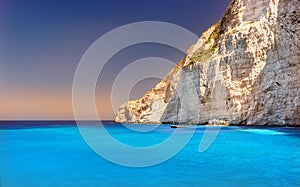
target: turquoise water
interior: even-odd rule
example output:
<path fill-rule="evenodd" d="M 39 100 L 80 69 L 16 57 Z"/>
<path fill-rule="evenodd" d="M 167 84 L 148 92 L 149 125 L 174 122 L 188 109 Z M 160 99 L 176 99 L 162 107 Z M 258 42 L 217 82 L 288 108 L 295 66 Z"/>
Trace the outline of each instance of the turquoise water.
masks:
<path fill-rule="evenodd" d="M 163 186 L 300 186 L 300 128 L 258 128 L 222 127 L 214 143 L 203 153 L 198 152 L 198 147 L 206 127 L 202 126 L 197 128 L 196 132 L 185 148 L 172 158 L 160 164 L 144 168 L 132 168 L 117 165 L 107 161 L 95 153 L 83 140 L 74 122 L 0 122 L 0 179 L 2 187 L 19 186 L 152 186 L 156 185 Z M 167 125 L 163 125 L 148 133 L 139 133 L 131 131 L 122 126 L 106 122 L 105 126 L 114 137 L 125 143 L 140 146 L 147 146 L 155 144 L 169 137 L 174 130 Z M 180 129 L 185 134 L 190 129 Z M 92 129 L 98 127 L 88 126 Z M 214 130 L 213 126 L 208 130 Z"/>

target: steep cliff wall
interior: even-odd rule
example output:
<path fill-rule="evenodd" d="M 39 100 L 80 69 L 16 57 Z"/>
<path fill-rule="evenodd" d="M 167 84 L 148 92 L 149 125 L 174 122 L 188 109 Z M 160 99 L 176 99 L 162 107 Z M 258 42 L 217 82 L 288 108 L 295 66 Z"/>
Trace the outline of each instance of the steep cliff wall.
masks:
<path fill-rule="evenodd" d="M 115 122 L 154 123 L 164 123 L 175 121 L 194 124 L 203 123 L 213 120 L 222 120 L 231 124 L 256 125 L 300 125 L 300 44 L 299 40 L 300 32 L 300 23 L 299 0 L 233 0 L 229 6 L 223 18 L 216 24 L 203 33 L 197 43 L 190 47 L 185 58 L 158 84 L 140 99 L 135 101 L 130 101 L 121 106 L 115 118 Z"/>

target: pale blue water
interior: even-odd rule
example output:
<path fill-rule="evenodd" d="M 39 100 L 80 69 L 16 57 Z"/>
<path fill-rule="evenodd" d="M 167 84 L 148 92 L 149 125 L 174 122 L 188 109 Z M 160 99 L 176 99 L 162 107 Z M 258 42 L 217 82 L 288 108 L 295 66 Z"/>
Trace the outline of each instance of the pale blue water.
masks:
<path fill-rule="evenodd" d="M 145 168 L 129 168 L 110 163 L 91 150 L 81 137 L 77 128 L 73 122 L 12 122 L 6 123 L 1 121 L 0 126 L 0 178 L 2 187 L 19 186 L 119 186 L 300 186 L 300 128 L 257 128 L 223 127 L 216 140 L 208 150 L 203 153 L 198 152 L 198 147 L 204 131 L 206 127 L 199 127 L 188 145 L 174 157 L 167 161 L 158 165 Z M 170 136 L 173 130 L 166 125 L 161 126 L 152 132 L 146 133 L 137 133 L 127 130 L 124 126 L 107 123 L 106 128 L 120 141 L 134 145 L 143 146 L 148 146 L 159 142 Z M 189 129 L 182 129 L 183 133 Z M 90 128 L 97 128 L 92 126 Z"/>

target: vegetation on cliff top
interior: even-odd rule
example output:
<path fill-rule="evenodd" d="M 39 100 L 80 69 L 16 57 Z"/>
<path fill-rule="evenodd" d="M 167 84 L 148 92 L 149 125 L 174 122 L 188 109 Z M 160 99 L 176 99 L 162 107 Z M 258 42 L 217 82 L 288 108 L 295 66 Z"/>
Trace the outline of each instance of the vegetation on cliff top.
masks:
<path fill-rule="evenodd" d="M 209 45 L 209 43 L 213 42 L 212 46 L 208 49 L 204 49 L 204 47 L 200 47 L 194 54 L 191 58 L 190 61 L 189 65 L 194 63 L 197 62 L 202 62 L 208 60 L 215 52 L 217 48 L 217 43 L 219 39 L 221 34 L 223 33 L 221 29 L 222 21 L 224 19 L 220 19 L 215 25 L 211 26 L 214 27 L 214 30 L 212 31 L 207 39 L 204 44 Z"/>

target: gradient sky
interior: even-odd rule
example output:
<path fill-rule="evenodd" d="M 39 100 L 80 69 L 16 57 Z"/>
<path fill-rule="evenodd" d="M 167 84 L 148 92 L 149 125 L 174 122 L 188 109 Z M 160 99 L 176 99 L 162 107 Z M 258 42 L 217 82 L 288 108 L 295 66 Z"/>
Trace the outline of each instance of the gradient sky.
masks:
<path fill-rule="evenodd" d="M 146 1 L 136 0 L 120 1 L 112 0 L 106 1 L 102 0 L 96 1 L 68 0 L 0 0 L 0 120 L 29 119 L 73 119 L 72 104 L 72 83 L 75 70 L 83 54 L 94 41 L 107 32 L 122 25 L 134 22 L 151 20 L 169 22 L 184 27 L 199 36 L 202 32 L 220 19 L 224 13 L 227 6 L 231 0 L 212 0 L 208 1 L 194 0 L 158 0 Z M 135 60 L 146 57 L 155 56 L 166 58 L 176 62 L 185 55 L 172 48 L 160 45 L 150 44 L 152 45 L 143 44 L 130 47 L 120 52 L 111 59 L 102 76 L 103 85 L 97 87 L 97 101 L 98 111 L 107 119 L 114 119 L 110 101 L 110 87 L 114 78 L 123 67 Z M 159 80 L 149 79 L 139 83 L 132 92 L 131 97 L 136 98 L 152 87 Z"/>

